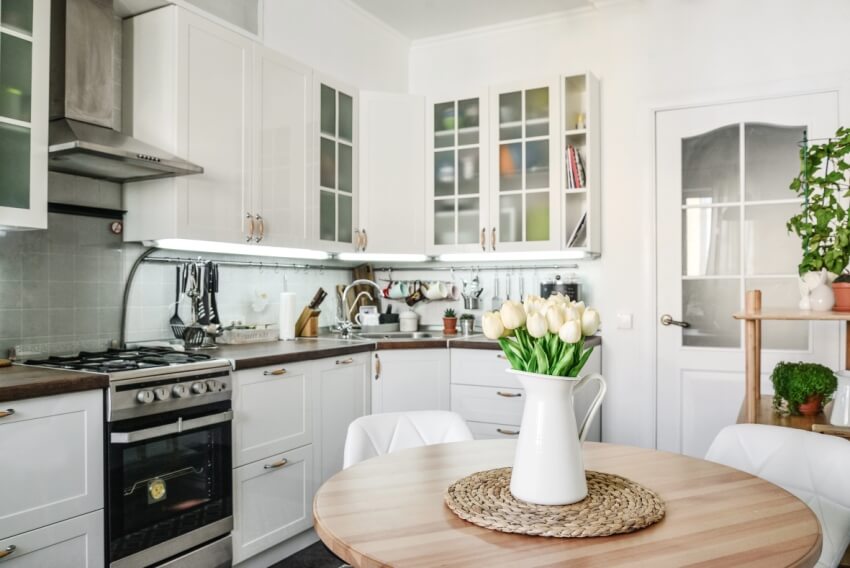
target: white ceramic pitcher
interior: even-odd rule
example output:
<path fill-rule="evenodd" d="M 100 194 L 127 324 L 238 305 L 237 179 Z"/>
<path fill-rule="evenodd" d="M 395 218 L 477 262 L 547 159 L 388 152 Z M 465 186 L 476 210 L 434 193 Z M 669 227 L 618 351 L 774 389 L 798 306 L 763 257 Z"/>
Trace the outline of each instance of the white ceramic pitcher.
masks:
<path fill-rule="evenodd" d="M 599 408 L 607 390 L 604 378 L 598 374 L 591 374 L 581 378 L 557 377 L 514 370 L 507 371 L 516 375 L 524 390 L 525 403 L 510 484 L 511 493 L 518 499 L 531 503 L 545 505 L 563 505 L 578 502 L 586 497 L 587 489 L 581 445 L 587 434 L 588 427 Z M 599 381 L 600 388 L 580 426 L 577 426 L 574 408 L 574 393 L 592 381 Z"/>

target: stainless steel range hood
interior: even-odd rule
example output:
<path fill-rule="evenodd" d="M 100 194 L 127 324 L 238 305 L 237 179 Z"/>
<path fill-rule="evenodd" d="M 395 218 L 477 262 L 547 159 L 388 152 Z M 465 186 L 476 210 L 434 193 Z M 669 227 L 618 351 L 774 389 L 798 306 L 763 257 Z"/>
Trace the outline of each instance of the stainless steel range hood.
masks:
<path fill-rule="evenodd" d="M 114 100 L 116 89 L 113 60 L 117 30 L 112 0 L 52 0 L 51 39 L 49 158 L 48 165 L 49 170 L 121 183 L 202 173 L 203 168 L 114 130 L 113 114 L 118 106 Z"/>

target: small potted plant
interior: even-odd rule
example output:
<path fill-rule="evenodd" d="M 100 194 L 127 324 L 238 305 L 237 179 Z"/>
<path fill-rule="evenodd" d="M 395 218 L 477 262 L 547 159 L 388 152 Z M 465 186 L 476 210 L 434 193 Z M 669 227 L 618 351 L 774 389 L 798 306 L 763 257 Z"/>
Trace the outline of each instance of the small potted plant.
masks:
<path fill-rule="evenodd" d="M 833 372 L 828 368 L 817 363 L 793 362 L 780 362 L 774 369 L 771 375 L 775 393 L 774 398 L 774 408 L 779 411 L 786 410 L 792 414 L 810 416 L 818 414 L 823 409 L 823 405 L 830 401 L 837 388 L 837 380 Z"/>
<path fill-rule="evenodd" d="M 443 333 L 446 335 L 453 335 L 457 334 L 457 319 L 455 309 L 449 308 L 444 311 L 443 318 Z"/>
<path fill-rule="evenodd" d="M 467 336 L 473 333 L 475 318 L 473 314 L 469 313 L 465 313 L 460 316 L 459 320 L 460 320 L 461 331 L 463 335 Z"/>

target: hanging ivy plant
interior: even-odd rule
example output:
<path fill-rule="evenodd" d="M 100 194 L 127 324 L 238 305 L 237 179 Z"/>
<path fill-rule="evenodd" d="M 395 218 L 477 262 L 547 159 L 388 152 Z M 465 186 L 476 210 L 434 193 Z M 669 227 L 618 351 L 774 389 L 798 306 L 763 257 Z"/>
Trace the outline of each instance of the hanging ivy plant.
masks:
<path fill-rule="evenodd" d="M 801 166 L 800 174 L 792 182 L 789 188 L 805 201 L 801 212 L 791 217 L 786 228 L 800 237 L 803 244 L 803 256 L 799 266 L 799 274 L 825 269 L 835 274 L 841 274 L 850 262 L 850 229 L 848 225 L 848 210 L 843 204 L 850 195 L 848 180 L 850 165 L 845 158 L 850 154 L 850 128 L 839 127 L 834 137 L 821 144 L 805 146 L 800 150 Z"/>

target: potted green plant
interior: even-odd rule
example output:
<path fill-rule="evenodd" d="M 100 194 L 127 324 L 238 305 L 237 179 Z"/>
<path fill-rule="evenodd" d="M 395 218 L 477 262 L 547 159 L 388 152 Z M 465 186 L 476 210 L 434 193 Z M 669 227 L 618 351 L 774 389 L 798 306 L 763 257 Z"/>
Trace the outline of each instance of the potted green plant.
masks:
<path fill-rule="evenodd" d="M 457 334 L 457 319 L 455 309 L 449 308 L 444 311 L 443 318 L 443 333 L 446 335 L 453 335 Z"/>
<path fill-rule="evenodd" d="M 773 370 L 771 377 L 775 392 L 774 399 L 774 409 L 782 411 L 783 406 L 787 407 L 787 411 L 793 414 L 814 415 L 821 411 L 824 404 L 830 401 L 837 388 L 837 380 L 833 372 L 828 368 L 817 363 L 793 362 L 780 362 Z"/>
<path fill-rule="evenodd" d="M 850 129 L 842 127 L 836 131 L 835 136 L 820 144 L 804 145 L 800 152 L 801 164 L 800 174 L 791 182 L 790 189 L 803 200 L 802 211 L 790 218 L 786 228 L 800 237 L 802 242 L 803 256 L 798 267 L 799 272 L 810 291 L 818 285 L 818 278 L 810 274 L 827 270 L 835 298 L 835 311 L 850 311 L 850 276 L 842 275 L 850 262 L 850 228 L 848 224 L 848 210 L 842 201 L 848 196 L 848 176 L 850 164 L 846 157 L 850 154 Z M 803 296 L 801 307 L 808 310 L 807 296 Z M 808 294 L 803 286 L 801 292 Z M 812 309 L 819 307 L 813 304 Z"/>

